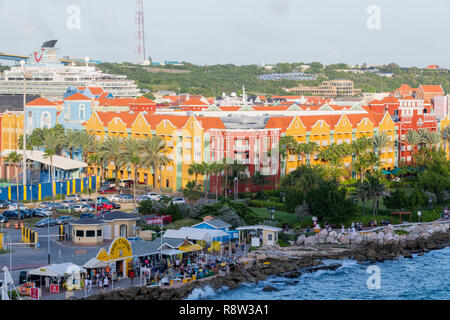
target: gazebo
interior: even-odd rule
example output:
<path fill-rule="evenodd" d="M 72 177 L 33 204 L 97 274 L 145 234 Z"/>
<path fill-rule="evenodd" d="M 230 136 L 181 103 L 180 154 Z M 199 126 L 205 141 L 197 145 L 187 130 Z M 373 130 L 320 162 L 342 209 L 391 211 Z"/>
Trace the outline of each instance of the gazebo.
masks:
<path fill-rule="evenodd" d="M 400 223 L 404 222 L 403 221 L 403 215 L 409 215 L 410 219 L 410 223 L 412 220 L 412 213 L 410 212 L 391 212 L 391 225 L 392 223 L 392 219 L 393 215 L 399 215 L 400 217 Z"/>

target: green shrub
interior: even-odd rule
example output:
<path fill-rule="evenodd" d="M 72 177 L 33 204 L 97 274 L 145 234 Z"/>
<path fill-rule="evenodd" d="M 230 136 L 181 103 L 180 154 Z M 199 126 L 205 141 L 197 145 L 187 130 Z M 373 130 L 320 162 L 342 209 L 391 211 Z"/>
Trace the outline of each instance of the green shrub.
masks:
<path fill-rule="evenodd" d="M 144 200 L 140 202 L 138 208 L 138 212 L 141 214 L 151 214 L 153 211 L 153 204 L 152 200 L 148 199 L 149 200 Z"/>
<path fill-rule="evenodd" d="M 281 203 L 282 201 L 281 197 L 276 197 L 270 196 L 269 199 L 269 201 Z"/>
<path fill-rule="evenodd" d="M 405 230 L 394 230 L 395 234 L 400 235 L 409 235 L 409 232 Z"/>
<path fill-rule="evenodd" d="M 278 190 L 265 190 L 261 192 L 265 195 L 269 198 L 272 197 L 280 197 L 280 191 Z"/>
<path fill-rule="evenodd" d="M 250 202 L 250 206 L 264 208 L 273 207 L 278 211 L 286 211 L 286 206 L 282 203 L 273 202 L 269 201 L 257 200 L 251 200 Z"/>

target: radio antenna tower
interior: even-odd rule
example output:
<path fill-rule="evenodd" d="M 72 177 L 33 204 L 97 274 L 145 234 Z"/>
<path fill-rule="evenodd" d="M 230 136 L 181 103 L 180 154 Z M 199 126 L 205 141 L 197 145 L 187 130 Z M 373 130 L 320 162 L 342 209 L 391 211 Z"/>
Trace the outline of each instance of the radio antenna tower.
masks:
<path fill-rule="evenodd" d="M 138 64 L 143 64 L 146 56 L 145 51 L 145 42 L 144 21 L 143 0 L 136 0 L 136 38 L 137 42 L 136 51 L 138 59 Z"/>

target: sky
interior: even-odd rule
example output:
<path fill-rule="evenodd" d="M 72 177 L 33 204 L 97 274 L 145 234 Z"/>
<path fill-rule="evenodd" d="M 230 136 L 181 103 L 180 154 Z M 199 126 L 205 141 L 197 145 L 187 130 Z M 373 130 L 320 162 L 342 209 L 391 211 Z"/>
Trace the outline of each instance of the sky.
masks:
<path fill-rule="evenodd" d="M 204 65 L 233 63 L 238 65 L 286 62 L 308 62 L 360 64 L 386 64 L 394 62 L 404 66 L 425 67 L 433 63 L 450 69 L 450 0 L 206 0 L 144 0 L 146 52 L 154 61 L 179 60 Z M 136 62 L 135 18 L 136 0 L 0 0 L 0 52 L 26 55 L 39 48 L 45 40 L 57 39 L 62 55 L 73 57 L 83 57 L 88 56 L 92 59 L 111 62 Z M 67 12 L 73 6 L 79 9 L 79 20 L 73 11 Z"/>

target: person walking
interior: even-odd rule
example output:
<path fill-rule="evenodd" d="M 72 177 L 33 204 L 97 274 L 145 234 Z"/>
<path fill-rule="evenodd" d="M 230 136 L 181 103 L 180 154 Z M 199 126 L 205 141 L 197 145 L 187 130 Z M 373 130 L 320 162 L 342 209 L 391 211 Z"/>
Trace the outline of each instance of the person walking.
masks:
<path fill-rule="evenodd" d="M 109 280 L 108 282 L 108 277 L 105 277 L 104 282 L 104 287 L 107 288 L 108 288 Z"/>

